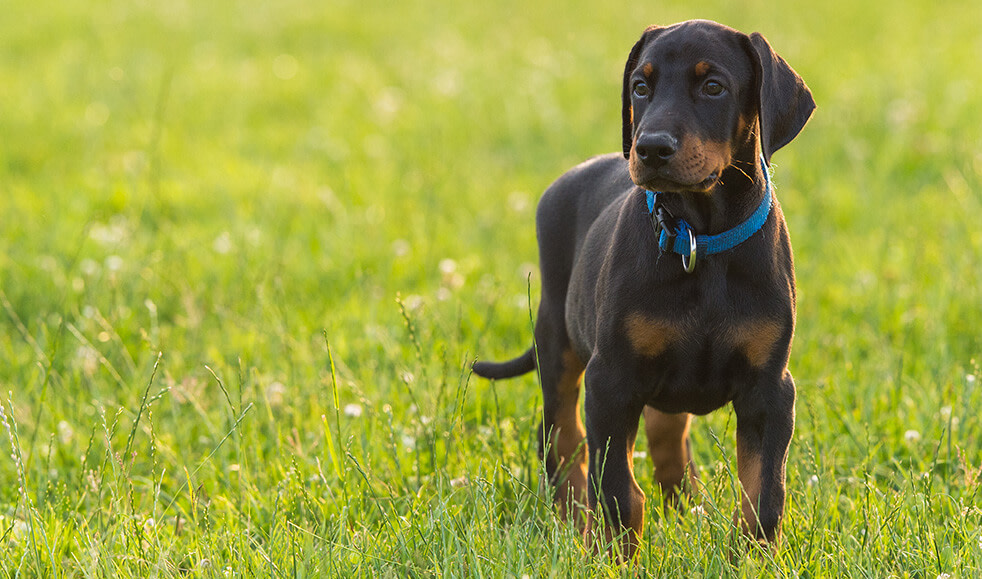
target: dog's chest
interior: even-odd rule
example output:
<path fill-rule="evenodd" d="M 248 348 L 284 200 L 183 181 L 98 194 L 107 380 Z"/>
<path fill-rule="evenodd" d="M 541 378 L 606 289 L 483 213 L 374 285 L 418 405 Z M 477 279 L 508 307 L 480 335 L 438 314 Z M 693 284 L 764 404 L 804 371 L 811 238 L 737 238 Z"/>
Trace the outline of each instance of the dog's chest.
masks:
<path fill-rule="evenodd" d="M 742 309 L 732 303 L 715 308 L 700 308 L 690 314 L 679 314 L 638 311 L 631 312 L 623 320 L 623 333 L 646 387 L 649 403 L 664 411 L 703 413 L 711 412 L 732 400 L 736 390 L 750 386 L 755 377 L 781 351 L 787 336 L 785 325 L 773 318 L 760 315 L 749 308 Z"/>

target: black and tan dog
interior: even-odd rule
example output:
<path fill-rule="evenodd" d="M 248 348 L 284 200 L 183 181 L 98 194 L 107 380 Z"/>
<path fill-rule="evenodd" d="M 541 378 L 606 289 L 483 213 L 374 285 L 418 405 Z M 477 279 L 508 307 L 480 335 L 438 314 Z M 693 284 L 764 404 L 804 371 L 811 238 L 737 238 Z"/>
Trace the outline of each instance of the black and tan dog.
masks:
<path fill-rule="evenodd" d="M 532 371 L 538 362 L 544 401 L 541 446 L 561 513 L 572 516 L 580 505 L 587 504 L 587 540 L 596 540 L 592 514 L 601 504 L 607 520 L 606 540 L 619 536 L 623 554 L 634 554 L 642 529 L 645 497 L 633 477 L 632 452 L 642 414 L 657 482 L 670 499 L 680 489 L 687 470 L 694 477 L 688 438 L 691 414 L 706 414 L 731 402 L 737 417 L 738 474 L 743 488 L 743 529 L 757 540 L 775 540 L 785 503 L 785 466 L 794 424 L 795 387 L 787 367 L 795 320 L 795 284 L 791 246 L 781 208 L 772 194 L 767 168 L 772 154 L 797 136 L 816 106 L 801 77 L 757 33 L 749 36 L 711 21 L 687 21 L 670 27 L 649 27 L 630 52 L 623 78 L 623 153 L 594 158 L 568 171 L 544 192 L 536 217 L 542 287 L 533 347 L 515 360 L 501 363 L 477 362 L 474 372 L 496 380 Z M 579 417 L 579 387 L 585 372 L 585 428 Z"/>

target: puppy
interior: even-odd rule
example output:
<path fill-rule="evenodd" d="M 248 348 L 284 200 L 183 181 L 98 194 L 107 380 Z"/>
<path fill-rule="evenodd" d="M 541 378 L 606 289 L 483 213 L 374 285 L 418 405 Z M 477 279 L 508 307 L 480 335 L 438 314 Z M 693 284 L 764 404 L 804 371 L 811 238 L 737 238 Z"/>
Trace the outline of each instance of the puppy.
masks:
<path fill-rule="evenodd" d="M 737 418 L 738 475 L 744 492 L 741 507 L 744 531 L 760 541 L 776 539 L 785 503 L 785 466 L 794 424 L 795 386 L 787 367 L 795 321 L 795 282 L 791 246 L 785 221 L 769 180 L 770 156 L 797 136 L 816 108 L 810 89 L 760 34 L 747 35 L 714 22 L 700 20 L 646 29 L 629 54 L 623 77 L 623 153 L 593 158 L 565 173 L 543 193 L 536 216 L 542 286 L 533 346 L 512 361 L 474 363 L 475 374 L 497 380 L 539 369 L 544 403 L 539 445 L 561 514 L 572 518 L 584 504 L 587 541 L 601 539 L 596 513 L 604 511 L 603 537 L 628 558 L 634 554 L 643 528 L 645 496 L 633 477 L 633 448 L 642 415 L 656 480 L 670 500 L 680 490 L 686 473 L 695 476 L 688 436 L 691 414 L 706 414 L 731 402 Z M 582 376 L 585 387 L 585 424 L 581 421 L 578 403 Z"/>

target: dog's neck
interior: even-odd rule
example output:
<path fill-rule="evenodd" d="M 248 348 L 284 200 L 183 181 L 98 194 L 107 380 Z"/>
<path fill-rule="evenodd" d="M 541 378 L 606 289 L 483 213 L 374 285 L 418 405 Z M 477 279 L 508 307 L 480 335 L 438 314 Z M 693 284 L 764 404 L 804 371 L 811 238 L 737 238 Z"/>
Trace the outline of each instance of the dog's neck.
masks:
<path fill-rule="evenodd" d="M 759 146 L 755 140 L 735 153 L 732 164 L 722 172 L 719 182 L 708 192 L 682 192 L 665 195 L 661 201 L 676 218 L 685 219 L 697 234 L 706 235 L 715 235 L 731 229 L 744 221 L 757 209 L 765 195 L 765 179 L 760 159 Z"/>

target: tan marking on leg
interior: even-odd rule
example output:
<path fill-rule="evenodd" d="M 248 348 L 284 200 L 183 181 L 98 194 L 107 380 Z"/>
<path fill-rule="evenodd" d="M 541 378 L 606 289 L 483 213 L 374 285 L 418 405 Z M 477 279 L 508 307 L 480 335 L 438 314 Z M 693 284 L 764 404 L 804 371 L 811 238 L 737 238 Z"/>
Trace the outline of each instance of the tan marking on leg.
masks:
<path fill-rule="evenodd" d="M 560 405 L 554 417 L 554 427 L 550 441 L 551 451 L 557 466 L 555 496 L 562 519 L 581 525 L 581 506 L 587 503 L 587 457 L 585 437 L 585 429 L 579 414 L 579 401 L 580 383 L 584 367 L 578 357 L 571 350 L 563 353 L 564 371 L 557 386 L 560 401 Z"/>
<path fill-rule="evenodd" d="M 664 413 L 646 405 L 643 412 L 649 454 L 655 469 L 654 476 L 661 489 L 667 505 L 676 504 L 687 467 L 690 463 L 687 441 L 691 418 L 689 413 L 671 414 Z M 696 474 L 690 470 L 690 478 Z"/>
<path fill-rule="evenodd" d="M 762 464 L 760 454 L 756 450 L 752 450 L 737 436 L 737 455 L 738 477 L 743 489 L 741 507 L 743 518 L 742 528 L 746 534 L 756 537 L 758 533 L 758 520 L 757 516 L 761 491 L 762 475 L 761 476 Z"/>
<path fill-rule="evenodd" d="M 695 65 L 694 69 L 696 76 L 701 77 L 706 75 L 709 71 L 711 67 L 710 64 L 704 61 L 700 61 Z"/>
<path fill-rule="evenodd" d="M 643 532 L 645 504 L 646 497 L 636 482 L 633 486 L 633 499 L 628 521 L 621 521 L 625 525 L 619 528 L 614 525 L 604 516 L 603 538 L 599 536 L 597 525 L 597 515 L 591 511 L 587 511 L 586 526 L 583 535 L 585 547 L 593 553 L 598 554 L 605 551 L 610 555 L 618 554 L 618 562 L 624 563 L 632 559 L 637 552 Z M 615 539 L 619 539 L 615 546 Z"/>
<path fill-rule="evenodd" d="M 677 326 L 665 320 L 650 317 L 638 311 L 629 315 L 625 322 L 625 328 L 629 342 L 634 350 L 645 357 L 656 357 L 665 351 L 670 344 L 679 339 L 681 333 Z"/>
<path fill-rule="evenodd" d="M 729 331 L 730 337 L 737 349 L 741 350 L 753 367 L 759 368 L 764 366 L 770 359 L 776 345 L 783 333 L 783 327 L 777 322 L 770 320 L 757 320 L 738 325 Z"/>
<path fill-rule="evenodd" d="M 625 522 L 627 526 L 627 532 L 622 538 L 620 543 L 622 556 L 627 560 L 631 560 L 634 556 L 640 543 L 640 540 L 643 535 L 645 503 L 646 498 L 643 492 L 635 481 L 633 485 L 633 498 L 631 511 L 629 514 L 630 520 Z"/>

